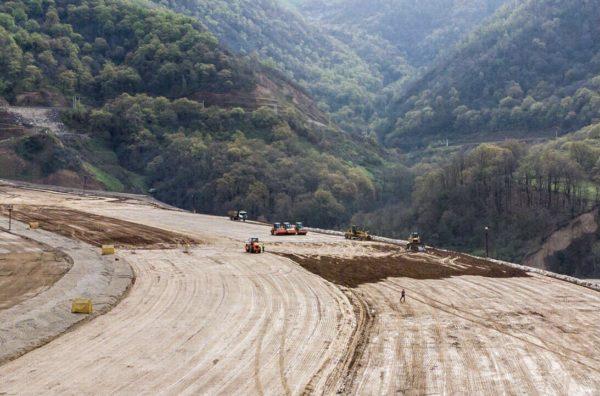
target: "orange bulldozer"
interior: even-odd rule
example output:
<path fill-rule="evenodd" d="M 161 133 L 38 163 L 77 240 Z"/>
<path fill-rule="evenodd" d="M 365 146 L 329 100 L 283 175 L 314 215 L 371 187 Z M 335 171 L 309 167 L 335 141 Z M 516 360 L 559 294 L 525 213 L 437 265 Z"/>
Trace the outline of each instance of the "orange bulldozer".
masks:
<path fill-rule="evenodd" d="M 255 237 L 251 237 L 245 244 L 245 251 L 248 253 L 260 253 L 264 252 L 264 245 L 263 245 L 259 242 L 259 238 Z"/>

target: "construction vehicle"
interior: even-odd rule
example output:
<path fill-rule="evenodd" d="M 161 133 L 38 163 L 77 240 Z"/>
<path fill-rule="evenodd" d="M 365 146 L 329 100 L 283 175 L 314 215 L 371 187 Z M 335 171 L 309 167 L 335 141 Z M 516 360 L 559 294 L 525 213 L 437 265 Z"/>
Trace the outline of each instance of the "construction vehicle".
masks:
<path fill-rule="evenodd" d="M 286 226 L 282 223 L 277 222 L 275 223 L 274 223 L 272 228 L 271 231 L 271 235 L 278 235 L 276 236 L 284 235 L 288 235 L 287 230 L 285 227 Z"/>
<path fill-rule="evenodd" d="M 245 251 L 248 253 L 260 253 L 264 252 L 264 245 L 263 245 L 259 242 L 259 238 L 255 237 L 252 237 L 248 239 L 248 240 L 245 244 Z"/>
<path fill-rule="evenodd" d="M 297 233 L 295 228 L 292 224 L 288 222 L 284 222 L 284 227 L 286 231 L 286 235 L 296 235 Z"/>
<path fill-rule="evenodd" d="M 304 227 L 302 222 L 296 222 L 294 227 L 297 235 L 307 235 L 308 232 Z"/>
<path fill-rule="evenodd" d="M 362 228 L 355 225 L 352 225 L 345 233 L 345 237 L 346 239 L 355 240 L 368 241 L 372 240 L 372 238 L 368 231 Z"/>
<path fill-rule="evenodd" d="M 247 212 L 243 210 L 230 210 L 232 211 L 228 211 L 228 217 L 233 221 L 240 221 L 240 220 L 245 222 L 247 218 Z"/>
<path fill-rule="evenodd" d="M 424 246 L 421 241 L 421 238 L 419 233 L 418 232 L 414 232 L 409 236 L 406 248 L 406 249 L 414 252 L 425 251 Z"/>

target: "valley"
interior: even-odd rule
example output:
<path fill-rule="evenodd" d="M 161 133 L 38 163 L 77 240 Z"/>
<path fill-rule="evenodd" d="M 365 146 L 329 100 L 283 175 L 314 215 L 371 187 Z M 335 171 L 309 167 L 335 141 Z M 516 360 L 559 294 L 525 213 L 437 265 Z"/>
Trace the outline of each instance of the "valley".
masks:
<path fill-rule="evenodd" d="M 242 205 L 257 219 L 271 221 L 282 216 L 302 218 L 310 225 L 341 229 L 353 222 L 390 237 L 403 237 L 418 228 L 432 244 L 481 255 L 483 228 L 494 229 L 492 256 L 520 263 L 536 251 L 548 236 L 579 215 L 594 209 L 599 203 L 600 137 L 598 130 L 595 46 L 584 45 L 597 33 L 590 21 L 596 9 L 548 0 L 474 0 L 467 2 L 440 0 L 430 5 L 383 0 L 367 5 L 320 0 L 218 2 L 174 0 L 122 4 L 120 0 L 74 3 L 62 0 L 41 10 L 17 0 L 12 0 L 0 9 L 6 53 L 21 62 L 2 62 L 6 83 L 1 86 L 0 101 L 9 111 L 0 124 L 0 177 L 74 187 L 143 193 L 185 209 L 217 214 Z M 600 274 L 600 249 L 590 240 L 584 268 L 560 264 L 558 270 L 586 278 Z M 507 32 L 506 40 L 519 56 L 509 55 L 500 39 L 502 30 Z M 547 45 L 560 35 L 571 39 L 566 46 Z M 578 247 L 572 245 L 559 253 L 568 261 Z M 124 21 L 143 20 L 144 30 L 135 29 Z M 64 52 L 57 43 L 71 43 Z M 522 57 L 527 50 L 536 56 Z M 392 21 L 409 21 L 401 26 Z"/>
<path fill-rule="evenodd" d="M 0 2 L 0 395 L 75 394 L 411 395 L 442 394 L 596 395 L 600 386 L 600 31 L 600 7 L 588 0 L 253 0 L 8 0 Z"/>

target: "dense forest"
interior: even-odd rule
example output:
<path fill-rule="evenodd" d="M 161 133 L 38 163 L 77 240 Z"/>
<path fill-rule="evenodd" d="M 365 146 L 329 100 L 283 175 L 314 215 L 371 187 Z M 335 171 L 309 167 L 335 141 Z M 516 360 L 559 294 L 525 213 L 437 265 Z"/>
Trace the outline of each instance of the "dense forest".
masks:
<path fill-rule="evenodd" d="M 118 1 L 6 1 L 0 6 L 0 39 L 4 50 L 0 56 L 0 94 L 9 100 L 15 100 L 20 93 L 41 90 L 57 91 L 65 95 L 78 94 L 96 104 L 125 92 L 133 94 L 143 92 L 174 97 L 187 95 L 200 90 L 213 90 L 218 92 L 249 89 L 253 86 L 251 71 L 246 65 L 220 48 L 215 37 L 201 28 L 199 22 L 171 13 L 156 11 Z"/>
<path fill-rule="evenodd" d="M 351 138 L 336 128 L 315 123 L 288 103 L 280 103 L 275 108 L 205 107 L 202 102 L 189 99 L 199 92 L 246 96 L 254 90 L 258 78 L 269 71 L 252 64 L 252 60 L 232 55 L 222 48 L 215 37 L 194 19 L 166 11 L 119 0 L 57 1 L 8 1 L 0 5 L 0 39 L 5 50 L 0 55 L 1 94 L 11 103 L 29 100 L 31 91 L 45 92 L 42 98 L 55 103 L 35 103 L 45 105 L 60 104 L 69 95 L 78 95 L 82 100 L 75 108 L 65 112 L 63 118 L 72 129 L 87 134 L 100 145 L 110 147 L 126 169 L 142 176 L 158 197 L 178 206 L 218 213 L 244 204 L 254 217 L 280 215 L 301 217 L 312 223 L 333 226 L 346 222 L 354 211 L 372 207 L 375 192 L 374 177 L 368 168 L 379 169 L 384 162 L 374 141 Z M 32 158 L 42 150 L 37 138 L 25 137 L 25 141 L 35 140 L 34 144 L 17 144 L 21 157 Z M 56 159 L 58 166 L 46 167 L 49 173 L 63 166 L 73 166 Z"/>
<path fill-rule="evenodd" d="M 385 42 L 389 46 L 396 49 L 407 61 L 410 65 L 417 68 L 429 65 L 442 53 L 460 41 L 486 18 L 493 14 L 506 0 L 474 0 L 470 1 L 454 0 L 433 0 L 425 1 L 403 0 L 373 0 L 369 1 L 353 0 L 297 0 L 295 3 L 302 12 L 326 25 L 329 30 L 342 40 L 346 41 L 352 38 L 351 43 L 355 44 L 365 37 L 374 37 Z"/>
<path fill-rule="evenodd" d="M 254 56 L 262 62 L 281 71 L 308 90 L 318 101 L 321 109 L 330 114 L 334 122 L 346 131 L 358 134 L 371 134 L 385 120 L 379 111 L 391 94 L 385 91 L 385 87 L 401 87 L 417 75 L 417 68 L 431 64 L 438 55 L 462 39 L 497 8 L 505 0 L 482 0 L 465 2 L 453 0 L 441 0 L 433 2 L 390 1 L 362 2 L 352 1 L 320 1 L 302 0 L 287 2 L 288 6 L 276 0 L 238 0 L 234 1 L 182 0 L 152 0 L 166 7 L 195 17 L 233 51 L 241 54 Z"/>
<path fill-rule="evenodd" d="M 551 232 L 600 202 L 600 33 L 598 8 L 586 1 L 528 0 L 439 0 L 428 2 L 380 0 L 372 2 L 321 0 L 260 1 L 152 0 L 13 0 L 0 3 L 0 104 L 63 107 L 61 118 L 75 134 L 65 140 L 50 134 L 11 135 L 0 128 L 0 176 L 60 182 L 59 172 L 92 179 L 92 185 L 108 189 L 150 192 L 160 199 L 183 208 L 218 214 L 233 208 L 246 208 L 252 217 L 267 220 L 301 220 L 312 226 L 343 228 L 354 221 L 379 234 L 402 237 L 417 229 L 430 244 L 483 254 L 483 228 L 489 227 L 493 256 L 518 261 L 537 248 Z M 600 275 L 600 245 L 592 236 L 553 258 L 557 270 L 583 276 Z M 573 257 L 586 264 L 572 268 Z M 35 173 L 20 165 L 35 164 Z M 10 117 L 0 119 L 0 125 L 12 122 Z"/>
<path fill-rule="evenodd" d="M 421 230 L 430 242 L 461 250 L 477 249 L 482 255 L 484 230 L 486 226 L 491 228 L 494 256 L 517 261 L 537 246 L 553 230 L 576 215 L 589 210 L 600 201 L 600 125 L 596 124 L 548 143 L 526 146 L 514 140 L 496 144 L 482 144 L 473 149 L 460 151 L 451 155 L 440 152 L 438 162 L 411 169 L 413 184 L 410 196 L 406 196 L 401 204 L 394 204 L 371 213 L 355 215 L 355 221 L 367 224 L 385 234 L 402 236 L 414 229 Z"/>
<path fill-rule="evenodd" d="M 448 139 L 452 142 L 479 141 L 510 137 L 550 136 L 576 130 L 592 122 L 600 116 L 600 28 L 597 22 L 600 17 L 600 10 L 594 2 L 579 0 L 566 2 L 557 0 L 524 0 L 512 2 L 510 7 L 503 7 L 495 17 L 458 46 L 451 55 L 438 60 L 436 64 L 407 90 L 399 94 L 388 110 L 388 119 L 379 132 L 381 137 L 388 145 L 406 147 L 422 146 Z"/>
<path fill-rule="evenodd" d="M 316 26 L 306 23 L 301 15 L 285 7 L 276 0 L 152 0 L 166 7 L 195 17 L 234 52 L 255 57 L 265 64 L 281 71 L 308 90 L 318 101 L 321 108 L 344 130 L 363 135 L 368 129 L 368 124 L 375 112 L 374 104 L 378 92 L 382 89 L 384 78 L 377 65 L 387 61 L 393 68 L 398 79 L 410 74 L 410 68 L 399 54 L 388 60 L 390 54 L 384 49 L 372 46 L 373 50 L 368 60 L 361 57 L 354 48 L 326 33 Z"/>

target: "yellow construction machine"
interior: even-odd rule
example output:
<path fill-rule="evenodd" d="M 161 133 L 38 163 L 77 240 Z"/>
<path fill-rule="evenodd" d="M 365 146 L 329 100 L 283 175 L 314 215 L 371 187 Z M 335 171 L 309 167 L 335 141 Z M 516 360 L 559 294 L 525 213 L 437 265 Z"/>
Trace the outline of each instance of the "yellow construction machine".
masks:
<path fill-rule="evenodd" d="M 408 242 L 406 246 L 406 250 L 409 250 L 414 252 L 425 251 L 425 249 L 424 245 L 421 240 L 420 234 L 417 232 L 412 232 L 408 239 Z"/>
<path fill-rule="evenodd" d="M 357 225 L 352 225 L 345 233 L 345 237 L 346 239 L 355 240 L 368 241 L 372 240 L 372 238 L 368 231 L 356 226 Z"/>

